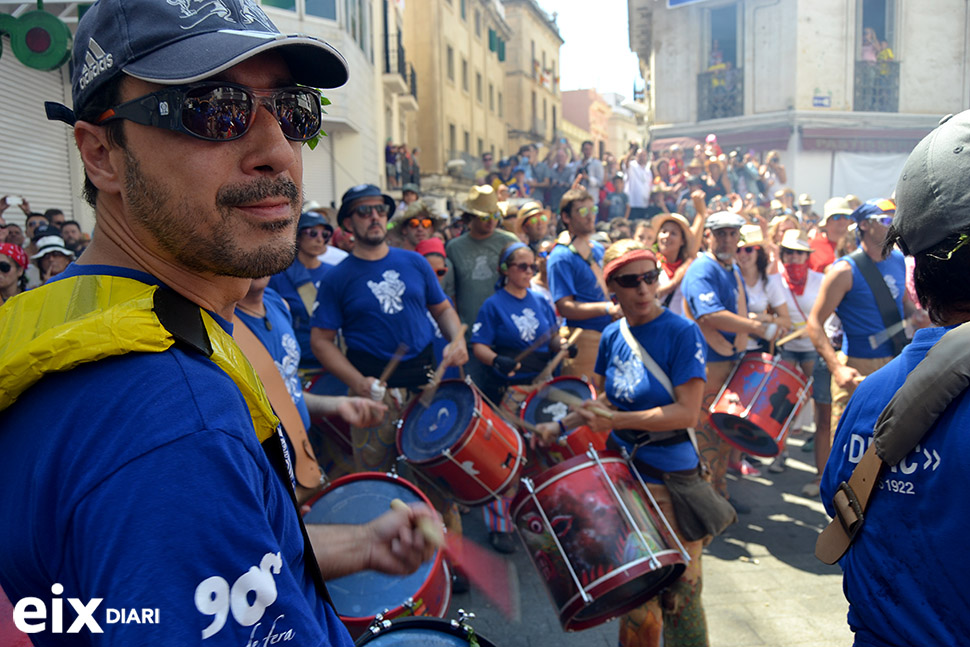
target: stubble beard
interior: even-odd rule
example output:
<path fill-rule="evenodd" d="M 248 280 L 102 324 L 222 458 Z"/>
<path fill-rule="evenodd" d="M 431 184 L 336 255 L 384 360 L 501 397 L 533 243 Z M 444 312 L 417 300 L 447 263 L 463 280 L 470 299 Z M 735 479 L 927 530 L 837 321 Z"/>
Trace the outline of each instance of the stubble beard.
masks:
<path fill-rule="evenodd" d="M 157 244 L 188 271 L 240 278 L 260 278 L 281 272 L 291 265 L 297 254 L 296 238 L 282 233 L 293 227 L 299 215 L 300 191 L 293 181 L 283 178 L 258 178 L 244 185 L 223 186 L 216 195 L 216 209 L 220 218 L 207 230 L 203 228 L 204 221 L 185 197 L 176 198 L 160 183 L 146 176 L 135 158 L 126 149 L 125 195 L 128 211 L 132 218 L 152 236 Z M 241 227 L 233 227 L 232 207 L 252 203 L 273 196 L 284 196 L 291 202 L 292 218 L 285 222 L 268 222 L 259 224 L 252 235 L 277 234 L 255 249 L 243 249 L 234 238 L 243 235 Z"/>

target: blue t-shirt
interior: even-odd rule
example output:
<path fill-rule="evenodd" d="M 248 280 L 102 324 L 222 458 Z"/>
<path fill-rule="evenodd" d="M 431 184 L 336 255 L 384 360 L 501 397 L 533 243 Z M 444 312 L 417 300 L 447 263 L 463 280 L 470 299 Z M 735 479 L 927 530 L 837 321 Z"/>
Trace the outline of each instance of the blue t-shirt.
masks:
<path fill-rule="evenodd" d="M 568 246 L 559 244 L 554 247 L 547 260 L 549 286 L 554 301 L 556 302 L 565 297 L 572 297 L 579 303 L 604 302 L 609 299 L 603 292 L 589 263 L 577 253 L 570 250 Z M 597 317 L 581 320 L 566 319 L 567 326 L 602 331 L 613 319 L 608 315 L 602 315 Z M 593 261 L 601 266 L 605 249 L 598 242 L 590 241 Z"/>
<path fill-rule="evenodd" d="M 290 396 L 299 413 L 306 429 L 310 427 L 310 418 L 303 395 L 302 385 L 298 372 L 300 357 L 300 347 L 296 339 L 292 325 L 290 311 L 282 297 L 272 288 L 267 287 L 262 295 L 266 313 L 266 320 L 251 315 L 237 308 L 235 314 L 256 336 L 272 357 Z M 270 329 L 266 329 L 268 321 Z"/>
<path fill-rule="evenodd" d="M 426 314 L 429 307 L 442 303 L 446 298 L 428 262 L 416 252 L 390 247 L 385 258 L 373 261 L 351 255 L 335 266 L 320 287 L 311 326 L 331 330 L 341 329 L 348 348 L 363 351 L 383 359 L 391 359 L 401 341 L 408 345 L 403 360 L 412 359 L 432 342 L 434 333 Z"/>
<path fill-rule="evenodd" d="M 323 278 L 333 267 L 325 263 L 312 270 L 305 267 L 299 260 L 295 259 L 290 267 L 270 279 L 269 286 L 285 299 L 289 306 L 294 329 L 301 351 L 301 366 L 305 368 L 319 368 L 320 364 L 313 354 L 310 342 L 311 317 L 313 313 L 308 313 L 305 305 L 298 291 L 299 286 L 308 283 L 312 283 L 315 290 L 319 289 Z"/>
<path fill-rule="evenodd" d="M 302 536 L 293 502 L 259 444 L 243 396 L 227 374 L 201 354 L 175 346 L 162 353 L 130 353 L 47 375 L 0 415 L 0 584 L 13 601 L 29 596 L 39 597 L 50 610 L 54 582 L 64 586 L 62 600 L 104 598 L 93 614 L 105 634 L 73 633 L 71 645 L 115 645 L 178 644 L 238 646 L 290 633 L 294 644 L 352 646 L 349 634 L 304 573 Z M 108 609 L 158 609 L 159 624 L 106 623 Z M 84 274 L 112 274 L 157 283 L 152 276 L 111 266 L 74 266 L 56 278 Z M 31 634 L 36 646 L 63 644 L 64 637 L 45 633 Z M 226 330 L 231 325 L 215 317 Z"/>
<path fill-rule="evenodd" d="M 604 376 L 605 395 L 616 408 L 622 411 L 639 411 L 672 404 L 674 399 L 631 350 L 622 333 L 620 320 L 607 325 L 600 340 L 594 373 Z M 633 335 L 667 375 L 675 388 L 695 378 L 706 380 L 705 363 L 705 342 L 697 324 L 665 309 L 662 314 L 650 322 L 630 328 Z M 659 470 L 670 471 L 691 469 L 698 464 L 698 458 L 691 442 L 687 440 L 681 443 L 657 447 L 645 446 L 637 450 L 636 457 Z M 633 447 L 614 433 L 612 438 L 631 452 Z M 645 475 L 645 480 L 660 482 Z"/>
<path fill-rule="evenodd" d="M 892 341 L 888 341 L 873 350 L 869 341 L 869 336 L 883 330 L 885 326 L 871 289 L 853 259 L 849 257 L 843 257 L 835 262 L 847 262 L 852 268 L 852 286 L 835 310 L 840 319 L 844 332 L 841 350 L 850 357 L 867 358 L 891 357 L 894 353 Z M 882 275 L 902 317 L 906 274 L 904 257 L 901 252 L 893 250 L 889 256 L 876 264 L 878 272 Z"/>
<path fill-rule="evenodd" d="M 848 622 L 856 636 L 855 644 L 868 646 L 953 645 L 965 644 L 970 633 L 970 596 L 966 584 L 966 537 L 970 536 L 970 510 L 963 507 L 970 480 L 966 468 L 966 458 L 970 453 L 970 436 L 965 432 L 970 414 L 970 396 L 966 390 L 952 402 L 916 448 L 894 467 L 884 466 L 867 511 L 864 525 L 840 563 L 844 573 L 843 589 L 849 602 Z M 880 414 L 910 372 L 948 329 L 931 328 L 919 330 L 900 356 L 869 376 L 857 387 L 841 418 L 821 484 L 821 498 L 829 515 L 834 513 L 831 502 L 839 483 L 847 480 L 872 440 L 874 426 Z"/>
<path fill-rule="evenodd" d="M 528 289 L 524 298 L 517 298 L 505 289 L 501 289 L 485 301 L 479 311 L 477 319 L 472 328 L 471 343 L 479 343 L 490 347 L 499 346 L 519 351 L 524 350 L 533 344 L 537 339 L 556 327 L 555 314 L 544 299 Z M 549 341 L 547 340 L 534 350 L 538 353 L 549 353 Z M 517 380 L 539 374 L 535 372 L 517 372 L 515 376 Z"/>
<path fill-rule="evenodd" d="M 696 320 L 704 315 L 726 310 L 737 315 L 738 287 L 738 279 L 739 271 L 736 265 L 732 266 L 733 270 L 725 268 L 706 252 L 697 257 L 688 268 L 682 283 L 682 291 L 688 307 Z M 734 360 L 737 356 L 722 356 L 707 346 L 707 362 Z M 721 333 L 728 341 L 733 343 L 737 333 L 722 331 Z"/>

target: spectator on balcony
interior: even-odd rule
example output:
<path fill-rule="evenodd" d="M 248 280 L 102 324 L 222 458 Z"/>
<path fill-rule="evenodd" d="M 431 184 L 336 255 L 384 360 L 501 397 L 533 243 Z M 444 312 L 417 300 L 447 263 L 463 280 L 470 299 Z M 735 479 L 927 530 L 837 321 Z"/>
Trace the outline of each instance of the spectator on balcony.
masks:
<path fill-rule="evenodd" d="M 385 153 L 385 170 L 389 189 L 396 189 L 399 185 L 399 177 L 397 161 L 398 148 L 392 144 L 391 137 L 386 140 Z"/>
<path fill-rule="evenodd" d="M 420 148 L 416 147 L 411 150 L 411 156 L 410 175 L 407 181 L 420 187 L 420 169 L 419 160 Z"/>
<path fill-rule="evenodd" d="M 627 162 L 627 176 L 624 190 L 629 199 L 629 217 L 632 220 L 649 218 L 647 209 L 649 205 L 651 193 L 653 188 L 653 176 L 646 149 L 638 147 L 634 151 L 631 145 L 631 155 Z"/>
<path fill-rule="evenodd" d="M 724 63 L 723 58 L 723 53 L 720 48 L 719 42 L 717 39 L 713 39 L 708 61 L 708 69 L 712 69 L 716 66 Z"/>

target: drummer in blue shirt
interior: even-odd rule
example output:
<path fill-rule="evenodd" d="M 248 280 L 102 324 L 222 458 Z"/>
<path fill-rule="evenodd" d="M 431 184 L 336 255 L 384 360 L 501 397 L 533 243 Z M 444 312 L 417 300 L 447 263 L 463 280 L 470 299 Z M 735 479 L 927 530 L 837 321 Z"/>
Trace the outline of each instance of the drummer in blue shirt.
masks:
<path fill-rule="evenodd" d="M 574 410 L 561 421 L 566 428 L 585 422 L 595 431 L 609 433 L 608 448 L 626 450 L 692 560 L 683 575 L 659 596 L 621 618 L 619 646 L 659 645 L 662 635 L 666 645 L 707 645 L 707 632 L 701 600 L 701 558 L 703 539 L 687 542 L 677 524 L 668 489 L 658 477 L 663 473 L 693 472 L 700 461 L 686 430 L 697 424 L 705 381 L 705 343 L 697 324 L 666 309 L 656 298 L 660 269 L 655 255 L 639 242 L 627 238 L 611 245 L 604 254 L 606 285 L 621 307 L 625 318 L 607 325 L 600 340 L 593 382 L 597 392 L 605 395 L 613 414 L 611 419 Z M 560 433 L 559 422 L 538 424 L 541 443 L 552 443 Z M 668 385 L 640 360 L 646 351 L 665 375 Z M 607 406 L 602 398 L 596 402 L 599 407 Z"/>

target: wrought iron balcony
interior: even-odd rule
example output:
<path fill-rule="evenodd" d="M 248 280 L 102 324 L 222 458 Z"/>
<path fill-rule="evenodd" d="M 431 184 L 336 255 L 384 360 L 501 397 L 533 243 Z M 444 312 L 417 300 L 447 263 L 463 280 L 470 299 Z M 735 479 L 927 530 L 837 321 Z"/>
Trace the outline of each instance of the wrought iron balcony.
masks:
<path fill-rule="evenodd" d="M 898 112 L 899 100 L 899 61 L 856 61 L 855 74 L 854 100 L 853 107 L 854 111 L 882 112 Z"/>
<path fill-rule="evenodd" d="M 408 66 L 404 47 L 402 43 L 402 36 L 400 32 L 392 37 L 385 33 L 384 38 L 384 71 L 383 78 L 386 89 L 395 94 L 406 94 L 409 90 Z"/>
<path fill-rule="evenodd" d="M 737 69 L 722 69 L 700 73 L 697 78 L 698 86 L 698 121 L 739 116 L 743 115 L 743 70 Z"/>

